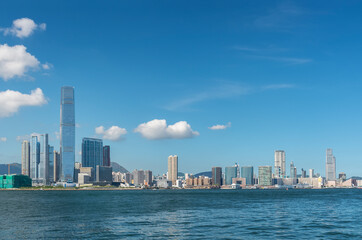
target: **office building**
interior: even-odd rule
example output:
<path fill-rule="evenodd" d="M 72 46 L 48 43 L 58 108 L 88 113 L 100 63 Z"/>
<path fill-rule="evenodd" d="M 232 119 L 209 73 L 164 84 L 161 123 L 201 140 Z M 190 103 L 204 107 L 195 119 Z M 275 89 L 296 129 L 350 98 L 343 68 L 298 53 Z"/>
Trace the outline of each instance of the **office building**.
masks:
<path fill-rule="evenodd" d="M 74 104 L 75 106 L 74 97 L 74 87 L 68 87 L 66 86 L 61 88 L 61 94 L 60 117 L 60 147 L 61 169 L 61 180 L 67 182 L 69 181 L 72 182 L 74 177 L 75 149 L 75 111 Z"/>
<path fill-rule="evenodd" d="M 167 179 L 170 181 L 172 181 L 172 185 L 176 184 L 176 181 L 178 177 L 178 156 L 176 155 L 172 156 L 171 154 L 168 158 L 168 175 Z"/>
<path fill-rule="evenodd" d="M 96 182 L 99 183 L 104 183 L 111 184 L 112 182 L 112 167 L 108 166 L 103 166 L 97 165 L 96 170 Z"/>
<path fill-rule="evenodd" d="M 293 160 L 290 164 L 290 178 L 295 179 L 297 178 L 297 170 L 295 166 L 294 165 Z"/>
<path fill-rule="evenodd" d="M 309 169 L 309 178 L 313 178 L 314 176 L 314 169 Z"/>
<path fill-rule="evenodd" d="M 222 184 L 222 168 L 220 167 L 213 167 L 212 170 L 212 185 L 217 186 L 221 186 Z"/>
<path fill-rule="evenodd" d="M 95 173 L 97 166 L 102 166 L 103 164 L 103 143 L 102 139 L 90 138 L 83 138 L 82 143 L 82 167 L 92 167 L 94 171 L 92 175 L 96 177 L 97 177 Z M 74 170 L 74 163 L 73 165 L 73 172 Z"/>
<path fill-rule="evenodd" d="M 30 142 L 25 140 L 25 141 L 22 142 L 22 155 L 21 159 L 22 167 L 22 175 L 25 175 L 30 176 Z"/>
<path fill-rule="evenodd" d="M 111 166 L 110 153 L 110 146 L 107 145 L 103 147 L 103 166 Z"/>
<path fill-rule="evenodd" d="M 248 185 L 253 185 L 254 183 L 253 175 L 254 176 L 253 166 L 243 166 L 245 167 L 241 167 L 241 170 L 240 174 L 241 178 L 245 178 L 245 184 Z"/>
<path fill-rule="evenodd" d="M 301 176 L 302 178 L 306 178 L 306 169 L 305 171 L 302 167 L 301 172 Z"/>
<path fill-rule="evenodd" d="M 237 178 L 238 174 L 237 173 L 238 167 L 236 163 L 235 166 L 231 167 L 225 167 L 225 172 L 224 185 L 231 185 L 232 183 L 232 178 Z"/>
<path fill-rule="evenodd" d="M 327 181 L 331 181 L 336 180 L 336 159 L 333 154 L 333 150 L 331 149 L 327 149 L 326 152 L 326 179 Z"/>
<path fill-rule="evenodd" d="M 38 136 L 33 135 L 31 138 L 31 143 L 30 150 L 31 148 L 30 170 L 30 178 L 32 178 L 34 184 L 37 185 L 45 185 L 49 183 L 49 173 L 48 175 L 49 167 L 49 151 L 48 138 L 48 134 L 42 134 Z"/>
<path fill-rule="evenodd" d="M 144 180 L 144 184 L 147 186 L 152 186 L 152 181 L 153 183 L 152 176 L 152 171 L 148 170 L 144 171 L 145 178 Z"/>
<path fill-rule="evenodd" d="M 268 186 L 272 185 L 272 167 L 270 166 L 259 166 L 259 175 L 258 182 L 260 186 Z"/>
<path fill-rule="evenodd" d="M 277 178 L 285 178 L 286 176 L 286 166 L 285 151 L 281 150 L 276 150 L 275 153 L 275 160 L 274 164 L 275 176 Z"/>
<path fill-rule="evenodd" d="M 54 160 L 52 161 L 54 161 L 53 165 L 54 163 L 54 168 L 53 172 L 54 176 L 54 182 L 58 182 L 60 179 L 61 168 L 60 153 L 54 150 L 53 154 Z"/>
<path fill-rule="evenodd" d="M 341 180 L 345 181 L 346 179 L 346 173 L 342 172 L 340 174 L 339 172 L 339 177 L 337 177 Z"/>
<path fill-rule="evenodd" d="M 134 180 L 133 184 L 136 186 L 139 186 L 144 185 L 145 175 L 143 170 L 136 170 L 138 169 L 134 170 L 132 174 L 133 176 L 133 182 Z"/>
<path fill-rule="evenodd" d="M 54 147 L 52 146 L 48 146 L 48 150 L 49 158 L 48 156 L 49 161 L 48 170 L 48 174 L 49 182 L 54 182 Z"/>

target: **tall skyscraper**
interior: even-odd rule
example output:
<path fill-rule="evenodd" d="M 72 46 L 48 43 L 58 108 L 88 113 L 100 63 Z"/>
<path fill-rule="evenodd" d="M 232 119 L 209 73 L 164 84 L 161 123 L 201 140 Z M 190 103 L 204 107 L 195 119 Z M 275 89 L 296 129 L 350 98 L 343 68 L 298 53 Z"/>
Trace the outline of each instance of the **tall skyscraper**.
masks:
<path fill-rule="evenodd" d="M 309 169 L 309 178 L 313 178 L 314 176 L 314 169 Z"/>
<path fill-rule="evenodd" d="M 22 174 L 25 175 L 30 176 L 30 142 L 25 140 L 25 141 L 22 142 L 22 162 L 21 160 L 22 166 Z"/>
<path fill-rule="evenodd" d="M 31 149 L 30 172 L 30 176 L 32 179 L 34 183 L 38 184 L 45 185 L 49 183 L 49 177 L 48 173 L 49 169 L 49 155 L 48 134 L 42 134 L 38 136 L 32 136 L 31 141 Z"/>
<path fill-rule="evenodd" d="M 286 176 L 286 166 L 285 155 L 285 151 L 281 150 L 276 150 L 275 153 L 275 164 L 274 162 L 275 177 L 280 178 L 285 178 Z"/>
<path fill-rule="evenodd" d="M 107 145 L 103 147 L 103 166 L 111 166 L 110 155 L 110 146 Z"/>
<path fill-rule="evenodd" d="M 327 149 L 326 152 L 326 179 L 327 181 L 332 180 L 336 180 L 336 159 L 333 154 L 333 150 L 331 149 Z"/>
<path fill-rule="evenodd" d="M 270 166 L 259 166 L 259 175 L 258 184 L 262 186 L 268 186 L 272 185 L 272 167 Z"/>
<path fill-rule="evenodd" d="M 306 178 L 306 169 L 305 171 L 302 167 L 301 172 L 301 176 L 302 178 Z"/>
<path fill-rule="evenodd" d="M 213 167 L 212 170 L 212 185 L 217 186 L 221 186 L 222 184 L 222 168 L 220 167 Z"/>
<path fill-rule="evenodd" d="M 178 177 L 178 156 L 176 155 L 172 156 L 171 154 L 168 158 L 168 180 L 173 182 L 172 183 L 173 185 L 176 184 L 176 181 Z"/>
<path fill-rule="evenodd" d="M 96 167 L 98 164 L 99 166 L 103 166 L 103 143 L 102 139 L 90 138 L 83 138 L 82 143 L 82 167 L 92 167 L 93 177 L 94 175 L 96 180 L 97 175 L 96 177 L 95 175 Z M 73 163 L 73 167 L 74 169 L 74 165 Z"/>
<path fill-rule="evenodd" d="M 135 186 L 139 186 L 144 185 L 145 176 L 145 172 L 142 170 L 136 170 L 138 169 L 134 170 L 132 174 L 133 176 L 134 184 Z"/>
<path fill-rule="evenodd" d="M 49 182 L 54 182 L 54 148 L 53 146 L 49 146 L 48 150 L 49 158 L 48 156 L 49 162 L 48 172 Z"/>
<path fill-rule="evenodd" d="M 152 186 L 153 182 L 152 181 L 152 171 L 148 170 L 145 170 L 144 172 L 145 180 L 144 178 L 145 185 Z"/>
<path fill-rule="evenodd" d="M 254 183 L 254 178 L 253 180 L 254 175 L 253 166 L 243 166 L 245 167 L 241 167 L 241 178 L 245 178 L 246 180 L 246 185 L 253 185 Z"/>
<path fill-rule="evenodd" d="M 231 185 L 232 183 L 232 178 L 237 178 L 238 174 L 237 173 L 238 169 L 238 165 L 236 163 L 235 166 L 231 167 L 225 167 L 225 174 L 224 185 Z"/>
<path fill-rule="evenodd" d="M 290 164 L 290 178 L 296 179 L 297 177 L 297 170 L 295 166 L 294 165 L 293 160 Z"/>
<path fill-rule="evenodd" d="M 53 154 L 54 160 L 53 158 L 54 170 L 53 169 L 54 177 L 54 182 L 56 182 L 60 180 L 61 161 L 60 160 L 60 153 L 56 151 L 55 150 Z"/>
<path fill-rule="evenodd" d="M 61 88 L 61 95 L 60 118 L 60 147 L 61 169 L 61 181 L 73 181 L 74 175 L 75 151 L 75 119 L 74 96 L 74 87 L 68 87 L 66 86 Z"/>

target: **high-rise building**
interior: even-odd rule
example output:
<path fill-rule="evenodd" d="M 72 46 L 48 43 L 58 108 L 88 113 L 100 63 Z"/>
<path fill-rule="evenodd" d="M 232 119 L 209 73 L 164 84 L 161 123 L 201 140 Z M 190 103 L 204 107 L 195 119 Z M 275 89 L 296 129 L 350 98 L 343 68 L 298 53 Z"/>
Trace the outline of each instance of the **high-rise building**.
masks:
<path fill-rule="evenodd" d="M 107 145 L 103 147 L 103 166 L 111 166 L 110 155 L 110 146 Z"/>
<path fill-rule="evenodd" d="M 145 185 L 152 186 L 153 181 L 152 180 L 152 171 L 148 170 L 145 170 L 144 172 L 145 180 L 144 178 Z"/>
<path fill-rule="evenodd" d="M 346 173 L 342 172 L 340 174 L 339 172 L 339 177 L 337 177 L 341 180 L 345 181 L 346 179 Z"/>
<path fill-rule="evenodd" d="M 60 153 L 54 150 L 53 157 L 54 157 L 53 162 L 54 160 L 54 168 L 53 172 L 54 176 L 54 182 L 56 182 L 60 180 L 61 161 L 60 160 Z"/>
<path fill-rule="evenodd" d="M 313 178 L 314 176 L 314 169 L 309 169 L 309 178 Z"/>
<path fill-rule="evenodd" d="M 22 167 L 22 174 L 25 175 L 30 176 L 30 142 L 26 140 L 22 142 L 22 155 L 21 159 Z"/>
<path fill-rule="evenodd" d="M 327 149 L 326 152 L 326 179 L 327 181 L 332 180 L 336 180 L 336 159 L 333 154 L 333 150 L 331 149 Z"/>
<path fill-rule="evenodd" d="M 259 173 L 258 184 L 262 186 L 268 186 L 272 185 L 272 167 L 270 166 L 259 166 Z"/>
<path fill-rule="evenodd" d="M 245 167 L 241 167 L 241 175 L 240 173 L 241 178 L 245 178 L 246 180 L 246 185 L 253 185 L 254 183 L 254 178 L 253 180 L 254 175 L 253 166 L 243 166 Z"/>
<path fill-rule="evenodd" d="M 73 181 L 74 177 L 75 150 L 75 124 L 74 91 L 74 87 L 65 86 L 61 88 L 61 94 L 60 117 L 60 147 L 61 169 L 61 181 Z"/>
<path fill-rule="evenodd" d="M 274 162 L 275 177 L 280 178 L 285 178 L 286 176 L 286 166 L 285 151 L 281 150 L 276 150 L 275 153 L 275 164 Z"/>
<path fill-rule="evenodd" d="M 132 174 L 133 176 L 134 184 L 135 186 L 139 186 L 144 185 L 145 175 L 143 170 L 136 170 L 138 169 L 134 170 Z"/>
<path fill-rule="evenodd" d="M 48 172 L 49 182 L 54 182 L 54 147 L 49 145 L 48 150 L 49 158 L 48 156 L 49 161 Z"/>
<path fill-rule="evenodd" d="M 225 167 L 225 172 L 224 185 L 231 185 L 232 183 L 232 178 L 237 178 L 238 173 L 237 175 L 238 167 L 236 163 L 235 166 L 231 167 Z"/>
<path fill-rule="evenodd" d="M 222 184 L 222 168 L 220 167 L 213 167 L 212 170 L 212 185 L 217 186 L 221 186 Z"/>
<path fill-rule="evenodd" d="M 306 178 L 306 169 L 305 171 L 302 167 L 301 172 L 301 176 L 302 178 Z"/>
<path fill-rule="evenodd" d="M 49 183 L 49 173 L 48 175 L 49 167 L 49 151 L 48 138 L 48 134 L 42 134 L 37 136 L 33 135 L 31 139 L 31 149 L 30 172 L 30 176 L 35 184 L 45 185 Z"/>
<path fill-rule="evenodd" d="M 82 143 L 82 167 L 92 167 L 93 169 L 93 175 L 95 180 L 97 176 L 95 174 L 96 168 L 97 170 L 97 165 L 102 166 L 103 164 L 103 143 L 102 139 L 90 138 L 83 138 Z M 74 169 L 74 165 L 73 163 L 73 167 Z"/>
<path fill-rule="evenodd" d="M 297 170 L 295 166 L 294 165 L 293 160 L 290 164 L 290 178 L 296 179 L 297 177 Z"/>
<path fill-rule="evenodd" d="M 173 182 L 172 183 L 174 186 L 178 177 L 178 156 L 176 155 L 172 156 L 171 154 L 168 158 L 168 180 Z"/>

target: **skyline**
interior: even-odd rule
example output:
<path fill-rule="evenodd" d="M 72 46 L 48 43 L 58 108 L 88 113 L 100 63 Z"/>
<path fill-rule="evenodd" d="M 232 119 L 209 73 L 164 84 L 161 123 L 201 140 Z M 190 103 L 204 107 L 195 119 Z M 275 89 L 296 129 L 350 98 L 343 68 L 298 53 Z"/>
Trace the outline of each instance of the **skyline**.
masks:
<path fill-rule="evenodd" d="M 362 99 L 358 51 L 360 39 L 358 21 L 361 4 L 356 2 L 342 3 L 337 8 L 335 0 L 327 6 L 309 1 L 301 3 L 281 1 L 274 3 L 265 2 L 263 6 L 253 3 L 231 2 L 216 9 L 222 12 L 222 17 L 212 8 L 204 8 L 203 4 L 195 3 L 178 10 L 179 2 L 162 5 L 146 3 L 142 6 L 128 2 L 110 4 L 101 8 L 110 14 L 92 10 L 93 2 L 88 6 L 77 3 L 86 9 L 79 19 L 70 3 L 54 4 L 41 1 L 33 4 L 22 2 L 25 7 L 16 11 L 14 3 L 5 3 L 0 15 L 0 148 L 0 163 L 21 162 L 21 137 L 33 133 L 49 133 L 49 144 L 59 150 L 59 87 L 69 85 L 76 88 L 76 161 L 81 162 L 80 150 L 83 137 L 102 137 L 105 145 L 111 145 L 111 160 L 129 169 L 150 169 L 157 174 L 168 171 L 164 160 L 171 154 L 179 155 L 179 169 L 183 172 L 202 172 L 216 166 L 230 166 L 237 161 L 242 166 L 273 166 L 273 154 L 276 149 L 285 149 L 287 166 L 293 161 L 298 170 L 312 168 L 324 176 L 325 170 L 325 149 L 332 148 L 338 161 L 336 171 L 361 176 L 362 162 L 359 155 L 362 115 L 358 108 Z M 32 57 L 25 58 L 27 66 L 22 72 L 5 70 L 2 55 L 6 49 L 10 54 L 14 46 L 25 46 L 16 48 L 21 53 L 29 53 Z M 25 102 L 16 109 L 6 104 L 11 96 L 21 98 L 32 91 L 36 104 Z M 15 20 L 27 17 L 35 22 L 31 32 L 17 31 Z M 70 10 L 66 15 L 59 12 L 58 7 Z M 214 8 L 218 2 L 209 2 Z M 344 19 L 346 9 L 350 14 Z M 182 128 L 181 133 L 172 130 Z"/>

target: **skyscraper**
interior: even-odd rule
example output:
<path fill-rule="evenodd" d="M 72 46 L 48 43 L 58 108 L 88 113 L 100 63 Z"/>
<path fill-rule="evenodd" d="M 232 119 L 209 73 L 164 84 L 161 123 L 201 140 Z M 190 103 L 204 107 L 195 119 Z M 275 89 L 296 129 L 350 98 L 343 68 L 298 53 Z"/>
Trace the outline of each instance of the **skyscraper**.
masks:
<path fill-rule="evenodd" d="M 145 185 L 152 186 L 153 182 L 152 184 L 152 171 L 148 170 L 145 170 L 144 172 L 145 180 L 144 178 Z"/>
<path fill-rule="evenodd" d="M 275 173 L 275 177 L 280 178 L 285 178 L 286 176 L 286 169 L 285 152 L 282 150 L 276 150 L 275 153 L 275 162 L 274 167 Z"/>
<path fill-rule="evenodd" d="M 34 183 L 38 184 L 45 185 L 49 183 L 49 177 L 48 173 L 49 163 L 49 155 L 48 134 L 43 134 L 36 136 L 32 136 L 31 141 L 31 148 L 30 171 L 30 176 L 32 179 Z"/>
<path fill-rule="evenodd" d="M 297 177 L 297 170 L 295 166 L 294 165 L 293 160 L 290 164 L 290 178 L 296 179 Z"/>
<path fill-rule="evenodd" d="M 259 181 L 258 179 L 259 185 L 264 186 L 268 186 L 272 185 L 272 167 L 270 166 L 259 166 Z"/>
<path fill-rule="evenodd" d="M 333 150 L 331 149 L 327 149 L 326 152 L 326 179 L 327 181 L 332 180 L 336 180 L 336 159 L 333 154 Z"/>
<path fill-rule="evenodd" d="M 65 86 L 61 88 L 61 95 L 60 118 L 60 147 L 61 169 L 61 181 L 73 181 L 74 175 L 75 151 L 75 119 L 74 96 L 74 88 Z"/>
<path fill-rule="evenodd" d="M 212 170 L 212 185 L 217 186 L 221 186 L 222 184 L 222 168 L 220 167 L 213 167 Z"/>
<path fill-rule="evenodd" d="M 54 151 L 53 155 L 54 159 L 53 160 L 54 168 L 53 172 L 54 176 L 54 182 L 56 182 L 60 180 L 60 169 L 61 171 L 60 153 L 56 151 Z"/>
<path fill-rule="evenodd" d="M 82 143 L 82 167 L 92 167 L 93 177 L 94 175 L 96 180 L 96 178 L 95 173 L 97 165 L 102 166 L 103 164 L 103 142 L 101 139 L 91 138 L 83 138 Z M 73 167 L 74 169 L 74 165 L 73 163 Z"/>
<path fill-rule="evenodd" d="M 53 146 L 49 146 L 48 150 L 49 158 L 48 156 L 49 162 L 48 172 L 49 182 L 54 182 L 54 148 Z"/>
<path fill-rule="evenodd" d="M 171 154 L 168 158 L 168 180 L 172 181 L 173 186 L 175 183 L 176 185 L 176 181 L 178 177 L 178 156 L 176 155 L 172 156 Z"/>
<path fill-rule="evenodd" d="M 246 180 L 246 185 L 252 185 L 254 184 L 254 180 L 253 178 L 254 174 L 253 170 L 253 166 L 243 166 L 245 167 L 241 167 L 241 178 L 245 178 Z"/>
<path fill-rule="evenodd" d="M 111 166 L 110 157 L 110 146 L 107 145 L 103 147 L 103 166 Z"/>
<path fill-rule="evenodd" d="M 25 175 L 30 176 L 30 142 L 25 140 L 25 141 L 22 142 L 22 162 L 21 160 L 22 166 L 22 174 Z"/>
<path fill-rule="evenodd" d="M 30 169 L 30 178 L 34 180 L 39 178 L 39 170 L 38 165 L 40 161 L 40 144 L 38 141 L 38 137 L 36 136 L 32 136 L 31 139 L 31 150 Z"/>
<path fill-rule="evenodd" d="M 238 174 L 237 173 L 238 169 L 238 165 L 236 163 L 235 166 L 231 167 L 225 167 L 225 174 L 224 185 L 231 185 L 232 183 L 232 178 L 237 178 Z"/>
<path fill-rule="evenodd" d="M 309 178 L 313 178 L 314 176 L 314 169 L 309 169 Z"/>

